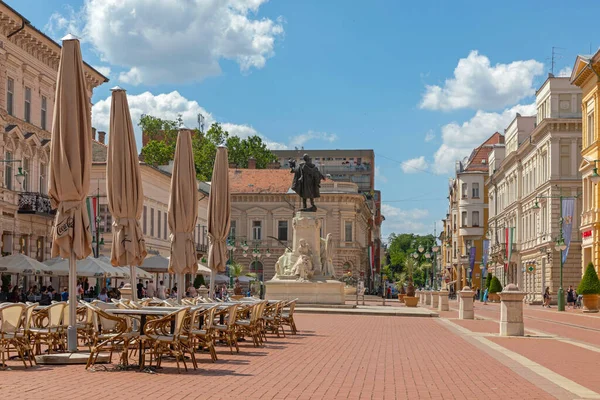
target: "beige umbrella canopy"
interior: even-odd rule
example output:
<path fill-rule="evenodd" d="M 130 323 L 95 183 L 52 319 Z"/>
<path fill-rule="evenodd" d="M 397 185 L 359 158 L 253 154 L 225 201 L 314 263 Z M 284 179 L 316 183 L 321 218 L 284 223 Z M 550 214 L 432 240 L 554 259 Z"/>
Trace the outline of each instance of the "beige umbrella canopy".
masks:
<path fill-rule="evenodd" d="M 217 150 L 211 183 L 207 216 L 208 218 L 208 235 L 209 239 L 208 266 L 211 269 L 213 278 L 216 272 L 221 272 L 225 271 L 227 259 L 227 255 L 226 240 L 229 233 L 231 211 L 228 164 L 228 153 L 226 147 L 220 146 Z M 210 294 L 214 295 L 214 285 L 215 279 L 211 279 L 210 290 Z"/>
<path fill-rule="evenodd" d="M 70 259 L 69 293 L 76 293 L 76 259 L 85 259 L 91 252 L 91 241 L 90 222 L 84 206 L 84 201 L 89 191 L 91 164 L 91 117 L 90 100 L 87 92 L 79 40 L 71 35 L 64 37 L 57 79 L 51 141 L 49 181 L 49 194 L 52 205 L 57 211 L 53 232 L 52 257 L 59 256 Z M 69 302 L 68 350 L 73 351 L 77 350 L 76 313 L 76 302 Z"/>
<path fill-rule="evenodd" d="M 147 253 L 143 236 L 139 221 L 143 208 L 143 191 L 133 127 L 125 91 L 116 86 L 112 91 L 112 98 L 110 118 L 110 138 L 107 157 L 107 194 L 109 209 L 114 219 L 113 238 L 111 252 L 111 262 L 113 266 L 130 266 L 131 285 L 135 287 L 136 277 L 136 267 L 142 264 Z M 136 296 L 136 291 L 132 290 L 134 300 Z"/>
<path fill-rule="evenodd" d="M 192 148 L 192 132 L 188 129 L 179 131 L 176 146 L 171 183 L 168 211 L 168 222 L 171 233 L 171 254 L 169 262 L 169 273 L 177 273 L 179 289 L 177 295 L 180 301 L 184 288 L 183 277 L 185 273 L 195 275 L 198 267 L 193 237 L 193 231 L 196 224 L 198 209 L 198 192 Z"/>
<path fill-rule="evenodd" d="M 30 275 L 43 275 L 41 274 L 51 275 L 46 265 L 32 258 L 20 253 L 0 258 L 0 273 Z"/>

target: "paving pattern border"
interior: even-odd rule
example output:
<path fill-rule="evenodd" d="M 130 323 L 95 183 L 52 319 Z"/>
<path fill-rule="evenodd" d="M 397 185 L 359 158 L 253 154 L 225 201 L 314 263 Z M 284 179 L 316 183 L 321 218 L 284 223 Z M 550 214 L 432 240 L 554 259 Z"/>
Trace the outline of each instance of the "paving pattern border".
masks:
<path fill-rule="evenodd" d="M 441 318 L 436 320 L 439 323 L 444 325 L 451 331 L 464 339 L 471 338 L 475 340 L 468 342 L 506 366 L 525 379 L 558 399 L 600 399 L 600 394 L 593 391 L 538 364 L 487 339 L 482 334 L 474 334 L 469 330 L 454 323 L 448 319 Z"/>

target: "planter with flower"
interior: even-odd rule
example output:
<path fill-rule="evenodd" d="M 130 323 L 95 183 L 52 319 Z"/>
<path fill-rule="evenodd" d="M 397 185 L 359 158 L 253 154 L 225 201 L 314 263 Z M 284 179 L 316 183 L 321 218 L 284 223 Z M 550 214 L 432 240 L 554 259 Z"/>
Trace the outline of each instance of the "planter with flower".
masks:
<path fill-rule="evenodd" d="M 413 281 L 413 268 L 417 261 L 410 259 L 405 262 L 408 268 L 407 286 L 406 289 L 406 294 L 404 298 L 404 302 L 407 307 L 417 307 L 418 302 L 419 298 L 415 296 L 415 289 Z"/>
<path fill-rule="evenodd" d="M 587 267 L 580 283 L 577 289 L 577 293 L 583 296 L 583 312 L 588 313 L 595 313 L 599 311 L 598 304 L 598 299 L 600 292 L 600 282 L 593 263 L 590 262 Z"/>
<path fill-rule="evenodd" d="M 239 279 L 243 272 L 244 267 L 240 264 L 235 262 L 229 266 L 230 275 L 234 277 L 234 295 L 230 296 L 233 300 L 238 300 L 244 297 L 241 285 Z"/>
<path fill-rule="evenodd" d="M 502 286 L 497 276 L 493 276 L 491 280 L 490 285 L 488 291 L 488 297 L 489 301 L 494 302 L 498 302 L 500 301 L 500 297 L 498 293 L 502 292 Z"/>

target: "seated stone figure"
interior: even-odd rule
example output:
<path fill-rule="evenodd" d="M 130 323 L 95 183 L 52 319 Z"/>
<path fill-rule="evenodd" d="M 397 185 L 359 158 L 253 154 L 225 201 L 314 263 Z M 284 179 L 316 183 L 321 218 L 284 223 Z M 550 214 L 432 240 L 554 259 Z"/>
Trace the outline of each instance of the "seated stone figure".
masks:
<path fill-rule="evenodd" d="M 304 239 L 300 239 L 299 244 L 297 251 L 298 255 L 298 258 L 292 269 L 292 274 L 296 276 L 298 280 L 309 280 L 312 278 L 314 271 L 314 267 L 312 261 L 312 252 L 308 243 Z"/>
<path fill-rule="evenodd" d="M 275 274 L 274 279 L 277 279 L 281 277 L 288 276 L 292 276 L 290 265 L 290 261 L 292 253 L 290 249 L 286 249 L 286 250 L 282 256 L 280 256 L 275 264 Z"/>

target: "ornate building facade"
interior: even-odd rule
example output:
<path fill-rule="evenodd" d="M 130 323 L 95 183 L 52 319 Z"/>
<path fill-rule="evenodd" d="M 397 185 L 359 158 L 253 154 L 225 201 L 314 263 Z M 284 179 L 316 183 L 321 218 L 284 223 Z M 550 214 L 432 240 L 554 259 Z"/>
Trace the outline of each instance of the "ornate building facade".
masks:
<path fill-rule="evenodd" d="M 60 58 L 60 45 L 35 28 L 22 16 L 4 3 L 0 2 L 0 199 L 0 228 L 2 235 L 2 254 L 22 253 L 42 261 L 50 257 L 50 235 L 53 217 L 47 195 L 49 151 L 57 71 Z M 91 103 L 93 89 L 108 80 L 86 63 L 85 73 L 88 95 Z"/>

